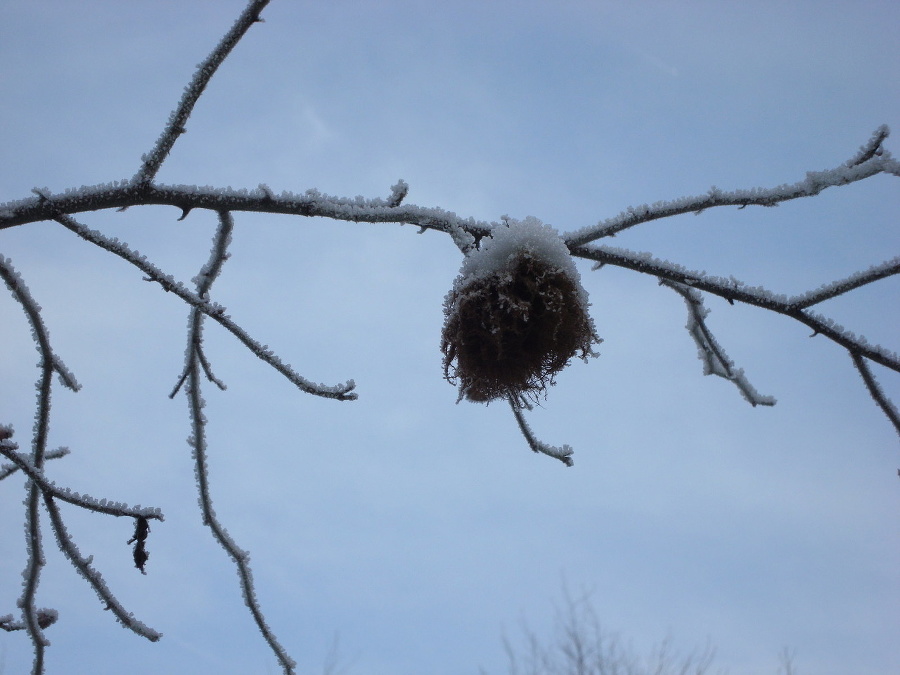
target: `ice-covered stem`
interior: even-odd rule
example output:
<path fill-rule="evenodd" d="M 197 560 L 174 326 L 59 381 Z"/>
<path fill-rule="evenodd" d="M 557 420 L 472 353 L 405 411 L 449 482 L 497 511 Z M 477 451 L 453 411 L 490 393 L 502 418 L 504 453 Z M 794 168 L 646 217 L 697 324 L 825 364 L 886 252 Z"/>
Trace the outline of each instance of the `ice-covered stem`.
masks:
<path fill-rule="evenodd" d="M 883 143 L 890 134 L 890 128 L 886 125 L 881 125 L 875 131 L 872 136 L 859 150 L 856 156 L 847 161 L 847 166 L 855 166 L 864 163 L 876 155 L 881 156 L 884 152 Z"/>
<path fill-rule="evenodd" d="M 541 453 L 557 459 L 570 467 L 574 465 L 574 460 L 571 458 L 574 453 L 573 449 L 567 444 L 560 447 L 552 446 L 537 439 L 524 417 L 522 410 L 522 404 L 516 400 L 513 396 L 508 396 L 508 401 L 520 429 L 530 448 L 536 453 Z"/>
<path fill-rule="evenodd" d="M 228 212 L 220 212 L 218 226 L 208 261 L 193 280 L 197 289 L 196 294 L 205 301 L 209 298 L 209 289 L 221 271 L 223 265 L 230 255 L 227 251 L 234 225 L 233 216 Z M 194 306 L 189 316 L 189 334 L 194 339 L 188 344 L 184 371 L 169 396 L 173 399 L 188 377 L 192 358 L 197 357 L 207 378 L 223 390 L 227 388 L 225 384 L 215 376 L 202 348 L 202 325 L 205 314 Z"/>
<path fill-rule="evenodd" d="M 421 230 L 436 230 L 449 234 L 464 253 L 475 243 L 476 238 L 489 235 L 492 224 L 470 218 L 464 218 L 443 209 L 405 204 L 393 205 L 399 194 L 394 192 L 387 200 L 380 198 L 347 198 L 328 195 L 312 189 L 300 194 L 286 192 L 276 195 L 264 185 L 252 191 L 180 185 L 151 184 L 138 188 L 127 181 L 85 187 L 56 194 L 44 189 L 35 189 L 36 197 L 0 204 L 0 229 L 57 218 L 61 214 L 70 215 L 91 211 L 122 208 L 141 205 L 169 205 L 181 209 L 183 217 L 194 209 L 237 212 L 251 212 L 329 218 L 337 221 L 407 224 L 419 226 Z"/>
<path fill-rule="evenodd" d="M 863 357 L 856 353 L 850 352 L 851 357 L 855 366 L 859 372 L 871 396 L 876 403 L 882 410 L 894 426 L 899 436 L 900 434 L 900 412 L 890 399 L 886 395 Z"/>
<path fill-rule="evenodd" d="M 775 206 L 785 201 L 817 195 L 827 188 L 856 182 L 880 173 L 900 174 L 900 162 L 894 160 L 881 144 L 890 132 L 887 126 L 881 126 L 855 157 L 834 169 L 817 172 L 808 172 L 804 179 L 793 184 L 782 185 L 766 189 L 761 188 L 747 190 L 723 191 L 713 186 L 705 195 L 689 197 L 630 208 L 616 216 L 602 221 L 594 226 L 572 232 L 564 236 L 569 247 L 577 247 L 646 222 L 686 213 L 698 213 L 709 208 L 725 206 Z"/>
<path fill-rule="evenodd" d="M 216 303 L 206 300 L 164 272 L 144 257 L 133 251 L 124 242 L 106 237 L 102 233 L 90 229 L 68 216 L 59 215 L 52 218 L 84 239 L 122 258 L 144 272 L 147 280 L 159 283 L 164 290 L 172 292 L 186 302 L 214 320 L 231 333 L 255 355 L 279 372 L 302 391 L 319 396 L 341 400 L 356 400 L 357 394 L 353 391 L 355 384 L 352 380 L 340 385 L 331 386 L 313 383 L 300 375 L 290 365 L 286 364 L 267 346 L 254 339 L 228 316 L 224 307 Z"/>
<path fill-rule="evenodd" d="M 774 397 L 759 394 L 746 378 L 742 369 L 736 368 L 734 363 L 727 355 L 707 326 L 705 320 L 710 310 L 704 306 L 700 293 L 682 284 L 662 279 L 659 284 L 669 287 L 683 297 L 688 310 L 688 320 L 686 328 L 698 347 L 699 356 L 704 364 L 704 375 L 716 375 L 734 383 L 746 400 L 753 405 L 773 406 L 776 402 Z"/>
<path fill-rule="evenodd" d="M 804 301 L 809 294 L 792 297 L 778 295 L 759 287 L 750 287 L 734 278 L 726 279 L 714 277 L 657 259 L 650 255 L 613 247 L 591 245 L 570 248 L 572 255 L 604 264 L 609 264 L 651 275 L 725 298 L 730 302 L 738 301 L 790 317 L 812 329 L 814 335 L 822 335 L 848 350 L 894 371 L 900 372 L 900 356 L 882 347 L 872 344 L 837 325 L 833 320 L 805 309 Z"/>
<path fill-rule="evenodd" d="M 52 370 L 57 373 L 62 384 L 73 391 L 77 391 L 81 388 L 75 377 L 58 357 L 54 354 L 49 341 L 49 335 L 40 314 L 41 310 L 40 305 L 35 301 L 25 283 L 13 266 L 11 260 L 0 255 L 0 276 L 4 281 L 14 298 L 22 307 L 31 326 L 32 335 L 42 359 L 48 361 Z"/>
<path fill-rule="evenodd" d="M 816 290 L 792 298 L 791 303 L 795 309 L 804 309 L 835 297 L 878 280 L 900 273 L 900 256 L 885 262 L 826 285 Z"/>
<path fill-rule="evenodd" d="M 14 463 L 0 465 L 0 481 L 12 475 L 19 470 L 19 466 Z M 45 453 L 44 458 L 46 460 L 58 459 L 67 455 L 70 453 L 68 448 L 62 447 Z M 18 447 L 16 444 L 12 443 L 4 446 L 15 451 Z M 3 445 L 3 441 L 0 441 L 0 445 Z"/>
<path fill-rule="evenodd" d="M 204 403 L 201 392 L 201 374 L 202 314 L 196 306 L 191 312 L 186 353 L 186 377 L 181 378 L 186 386 L 192 432 L 189 442 L 192 448 L 203 523 L 209 528 L 214 538 L 227 553 L 237 567 L 244 601 L 261 633 L 281 665 L 286 675 L 293 675 L 296 665 L 279 642 L 268 625 L 257 600 L 252 574 L 249 564 L 249 553 L 240 548 L 217 518 L 213 506 L 209 488 L 206 437 L 206 418 L 203 412 Z M 210 258 L 195 279 L 198 295 L 204 298 L 227 257 L 227 250 L 233 224 L 230 214 L 222 212 L 220 216 L 220 223 L 215 236 Z"/>
<path fill-rule="evenodd" d="M 39 367 L 40 373 L 36 386 L 37 399 L 30 465 L 40 472 L 44 465 L 49 424 L 50 404 L 53 374 L 58 373 L 63 384 L 76 391 L 79 387 L 78 383 L 61 361 L 53 354 L 47 330 L 40 315 L 40 308 L 9 260 L 0 256 L 0 275 L 25 312 L 32 329 L 32 335 L 40 355 Z M 43 634 L 41 623 L 35 603 L 41 569 L 45 563 L 40 530 L 39 502 L 42 488 L 30 479 L 27 486 L 25 528 L 27 556 L 26 566 L 23 572 L 23 591 L 17 603 L 23 614 L 23 622 L 34 647 L 33 675 L 39 675 L 44 672 L 44 651 L 49 642 Z"/>
<path fill-rule="evenodd" d="M 0 442 L 0 454 L 12 461 L 18 469 L 22 470 L 33 483 L 37 485 L 46 497 L 51 497 L 80 507 L 90 511 L 116 516 L 139 517 L 154 519 L 162 521 L 164 517 L 160 509 L 155 507 L 131 507 L 126 504 L 111 501 L 104 499 L 99 500 L 64 488 L 60 488 L 45 478 L 42 470 L 37 469 L 5 442 Z M 51 453 L 47 453 L 44 459 L 49 458 Z"/>
<path fill-rule="evenodd" d="M 162 634 L 136 619 L 133 614 L 125 609 L 113 594 L 102 577 L 101 573 L 92 567 L 92 555 L 86 558 L 81 555 L 78 549 L 68 534 L 53 496 L 44 492 L 44 505 L 48 512 L 58 545 L 74 567 L 92 587 L 105 608 L 111 611 L 118 621 L 125 627 L 152 642 L 156 642 L 161 638 Z M 155 517 L 162 519 L 161 515 L 146 515 L 150 518 Z"/>
<path fill-rule="evenodd" d="M 168 123 L 151 151 L 143 157 L 142 165 L 132 182 L 137 186 L 148 184 L 152 181 L 179 136 L 186 132 L 186 123 L 195 105 L 218 68 L 241 38 L 254 23 L 262 21 L 259 15 L 263 8 L 268 4 L 269 0 L 252 0 L 238 18 L 231 29 L 222 39 L 216 47 L 198 67 L 191 81 L 185 89 L 178 106 L 171 114 Z"/>

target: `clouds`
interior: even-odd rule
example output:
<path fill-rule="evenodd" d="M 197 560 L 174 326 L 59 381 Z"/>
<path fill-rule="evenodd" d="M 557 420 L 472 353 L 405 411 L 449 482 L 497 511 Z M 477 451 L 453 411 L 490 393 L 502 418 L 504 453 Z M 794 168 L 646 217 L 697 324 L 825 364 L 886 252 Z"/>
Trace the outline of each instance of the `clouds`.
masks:
<path fill-rule="evenodd" d="M 524 617 L 538 633 L 548 628 L 563 577 L 572 588 L 591 587 L 601 621 L 646 648 L 669 632 L 686 648 L 710 638 L 731 673 L 774 672 L 780 646 L 794 645 L 801 669 L 821 673 L 896 671 L 896 606 L 900 599 L 895 434 L 865 392 L 846 355 L 787 319 L 710 299 L 712 330 L 757 388 L 780 399 L 773 409 L 751 408 L 726 381 L 702 377 L 681 299 L 652 280 L 620 269 L 579 267 L 603 342 L 599 359 L 571 365 L 528 421 L 543 441 L 575 448 L 574 468 L 531 454 L 504 406 L 455 405 L 456 390 L 442 379 L 439 346 L 443 299 L 461 265 L 450 238 L 412 228 L 237 214 L 234 251 L 212 293 L 242 325 L 312 380 L 333 383 L 355 378 L 361 399 L 345 404 L 303 396 L 212 325 L 206 347 L 227 392 L 207 390 L 213 494 L 217 510 L 238 543 L 251 551 L 261 601 L 276 634 L 306 670 L 318 670 L 335 630 L 359 673 L 504 672 L 500 635 Z M 751 6 L 475 3 L 272 3 L 213 80 L 159 178 L 166 182 L 385 196 L 399 177 L 410 182 L 409 201 L 487 220 L 534 216 L 562 231 L 591 225 L 632 205 L 691 194 L 792 182 L 849 158 L 881 122 L 897 127 L 897 42 L 884 36 L 898 17 L 893 3 L 828 7 L 755 3 Z M 198 522 L 183 400 L 166 399 L 181 369 L 187 309 L 127 267 L 46 223 L 0 232 L 0 252 L 13 258 L 42 307 L 57 350 L 85 387 L 80 394 L 56 393 L 53 443 L 74 451 L 47 469 L 54 481 L 95 496 L 162 506 L 168 519 L 150 534 L 147 578 L 130 567 L 131 524 L 65 511 L 76 537 L 129 609 L 166 636 L 150 646 L 118 629 L 48 540 L 43 604 L 61 609 L 49 652 L 50 672 L 116 672 L 137 656 L 146 671 L 276 672 L 241 605 L 233 570 Z M 36 185 L 58 190 L 133 175 L 193 70 L 240 10 L 241 2 L 142 6 L 29 2 L 4 5 L 0 57 L 3 64 L 1 200 L 25 198 Z M 722 209 L 645 225 L 617 236 L 615 244 L 792 294 L 896 255 L 897 186 L 881 177 L 773 209 Z M 87 225 L 127 241 L 181 279 L 190 280 L 207 258 L 215 217 L 154 207 L 82 216 Z M 0 297 L 3 384 L 0 406 L 24 447 L 31 423 L 35 357 L 19 307 Z M 842 323 L 896 348 L 896 281 L 890 280 L 823 307 Z M 14 610 L 23 564 L 19 486 L 0 485 L 0 589 L 0 614 Z M 25 669 L 30 651 L 19 635 L 0 635 L 9 673 Z M 897 378 L 878 372 L 898 401 Z"/>

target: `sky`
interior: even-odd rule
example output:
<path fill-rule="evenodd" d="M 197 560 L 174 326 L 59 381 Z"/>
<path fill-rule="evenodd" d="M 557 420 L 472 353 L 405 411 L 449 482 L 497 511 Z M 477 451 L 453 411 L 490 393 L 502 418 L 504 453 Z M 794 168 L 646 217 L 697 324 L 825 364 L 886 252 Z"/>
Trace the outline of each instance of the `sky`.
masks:
<path fill-rule="evenodd" d="M 316 383 L 356 381 L 359 401 L 337 402 L 302 394 L 211 322 L 205 331 L 208 357 L 228 391 L 206 388 L 212 491 L 216 511 L 235 540 L 250 552 L 259 600 L 275 633 L 304 673 L 321 673 L 333 641 L 345 673 L 383 675 L 506 673 L 503 637 L 519 646 L 525 628 L 550 644 L 566 595 L 588 597 L 603 627 L 643 654 L 669 636 L 681 652 L 714 644 L 717 666 L 734 675 L 777 673 L 779 651 L 791 648 L 800 673 L 875 675 L 900 672 L 900 445 L 895 430 L 869 397 L 846 352 L 787 318 L 709 297 L 709 327 L 756 388 L 779 399 L 774 408 L 751 407 L 727 381 L 703 376 L 681 298 L 646 275 L 577 261 L 602 343 L 599 358 L 570 365 L 527 421 L 543 441 L 575 448 L 573 468 L 529 450 L 507 406 L 464 403 L 443 376 L 439 349 L 443 300 L 460 268 L 461 255 L 448 236 L 410 226 L 361 224 L 239 213 L 231 256 L 211 293 L 245 329 Z M 273 1 L 216 74 L 157 179 L 165 183 L 384 197 L 400 177 L 410 183 L 408 202 L 486 221 L 534 216 L 564 232 L 597 223 L 632 206 L 720 189 L 774 187 L 847 161 L 882 123 L 900 130 L 900 4 L 893 2 L 449 2 Z M 156 645 L 122 630 L 56 548 L 47 523 L 40 605 L 59 609 L 60 621 L 49 629 L 48 673 L 279 673 L 243 605 L 233 566 L 202 525 L 196 500 L 185 397 L 167 398 L 183 367 L 187 307 L 127 265 L 50 222 L 0 231 L 0 253 L 12 260 L 40 304 L 57 353 L 84 386 L 80 393 L 55 389 L 50 447 L 68 446 L 72 454 L 47 466 L 48 477 L 83 494 L 162 508 L 166 521 L 152 524 L 146 577 L 131 566 L 132 521 L 62 508 L 71 534 L 130 612 L 165 635 Z M 8 0 L 0 5 L 0 202 L 131 177 L 155 141 L 189 78 L 244 6 L 232 0 L 139 3 Z M 646 224 L 618 235 L 613 244 L 781 293 L 801 293 L 899 254 L 897 179 L 879 176 L 774 208 L 721 208 Z M 187 283 L 207 259 L 216 216 L 164 206 L 80 215 L 80 222 L 123 240 Z M 6 292 L 0 298 L 0 411 L 26 449 L 33 418 L 36 354 L 22 310 Z M 899 279 L 887 279 L 819 307 L 848 329 L 897 350 Z M 0 614 L 15 613 L 25 561 L 21 477 L 0 483 Z M 0 673 L 28 672 L 32 648 L 24 634 L 0 633 Z M 874 368 L 887 392 L 900 402 L 898 375 Z"/>

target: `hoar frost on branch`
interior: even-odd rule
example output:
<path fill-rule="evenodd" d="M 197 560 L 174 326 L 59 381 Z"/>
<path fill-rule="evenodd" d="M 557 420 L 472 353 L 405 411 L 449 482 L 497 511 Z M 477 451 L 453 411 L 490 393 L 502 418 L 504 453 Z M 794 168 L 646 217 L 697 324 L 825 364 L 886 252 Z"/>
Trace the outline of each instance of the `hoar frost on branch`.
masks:
<path fill-rule="evenodd" d="M 285 673 L 294 673 L 295 664 L 269 628 L 255 594 L 248 554 L 233 540 L 214 513 L 209 484 L 203 378 L 224 389 L 203 350 L 204 319 L 212 319 L 303 392 L 343 401 L 356 399 L 354 381 L 328 386 L 311 382 L 245 330 L 211 296 L 212 285 L 227 260 L 236 211 L 328 218 L 337 221 L 407 224 L 448 234 L 464 256 L 460 275 L 444 301 L 446 321 L 441 342 L 446 377 L 458 384 L 460 397 L 479 402 L 505 398 L 530 449 L 573 465 L 570 446 L 554 447 L 537 439 L 524 414 L 575 355 L 586 360 L 600 340 L 588 311 L 589 303 L 572 258 L 593 260 L 595 270 L 607 264 L 650 275 L 680 295 L 688 307 L 687 330 L 697 346 L 706 373 L 729 379 L 752 405 L 774 405 L 774 397 L 759 394 L 709 330 L 703 293 L 777 312 L 802 323 L 846 350 L 875 402 L 900 434 L 900 415 L 875 378 L 871 362 L 900 373 L 900 356 L 851 333 L 811 307 L 900 272 L 900 256 L 811 291 L 790 297 L 656 259 L 652 255 L 595 243 L 624 230 L 661 218 L 723 206 L 771 206 L 884 174 L 900 176 L 900 165 L 883 146 L 890 130 L 882 125 L 852 158 L 830 170 L 810 173 L 796 183 L 765 189 L 725 191 L 715 188 L 702 195 L 630 208 L 596 225 L 562 234 L 533 217 L 492 223 L 457 216 L 453 212 L 403 203 L 410 187 L 401 179 L 386 198 L 339 198 L 311 190 L 299 195 L 287 192 L 276 195 L 264 184 L 250 191 L 156 183 L 155 179 L 213 74 L 259 17 L 268 0 L 253 0 L 198 70 L 153 148 L 143 156 L 138 171 L 131 179 L 53 193 L 46 189 L 34 189 L 34 196 L 0 205 L 0 230 L 41 221 L 55 221 L 84 240 L 124 259 L 190 307 L 185 364 L 171 395 L 184 388 L 190 413 L 192 450 L 203 520 L 237 567 L 244 601 Z M 37 595 L 44 556 L 40 506 L 46 511 L 59 548 L 124 626 L 153 642 L 162 635 L 139 621 L 118 602 L 89 557 L 82 556 L 66 529 L 56 502 L 63 501 L 88 511 L 135 519 L 134 565 L 145 572 L 151 520 L 163 521 L 161 510 L 91 497 L 56 485 L 47 475 L 46 461 L 64 457 L 69 450 L 47 448 L 53 375 L 75 392 L 80 385 L 53 350 L 38 305 L 10 261 L 0 256 L 0 275 L 24 311 L 39 352 L 36 411 L 30 453 L 19 452 L 12 426 L 0 425 L 0 452 L 8 462 L 0 466 L 0 481 L 21 471 L 26 481 L 25 518 L 27 556 L 19 619 L 10 614 L 0 616 L 0 629 L 26 631 L 34 647 L 33 674 L 44 672 L 45 630 L 57 620 L 56 610 L 37 607 Z M 76 221 L 76 213 L 165 204 L 179 208 L 183 220 L 194 208 L 214 211 L 220 219 L 210 256 L 189 287 L 126 245 Z"/>

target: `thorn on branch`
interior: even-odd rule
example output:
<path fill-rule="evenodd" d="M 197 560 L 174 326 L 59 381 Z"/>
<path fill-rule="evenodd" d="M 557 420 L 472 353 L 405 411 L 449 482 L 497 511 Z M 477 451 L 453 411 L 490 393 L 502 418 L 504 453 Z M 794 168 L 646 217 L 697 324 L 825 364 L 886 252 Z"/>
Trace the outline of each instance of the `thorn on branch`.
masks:
<path fill-rule="evenodd" d="M 181 207 L 182 209 L 182 214 L 177 220 L 177 222 L 184 221 L 194 207 L 188 207 Z"/>

